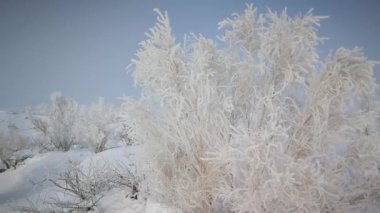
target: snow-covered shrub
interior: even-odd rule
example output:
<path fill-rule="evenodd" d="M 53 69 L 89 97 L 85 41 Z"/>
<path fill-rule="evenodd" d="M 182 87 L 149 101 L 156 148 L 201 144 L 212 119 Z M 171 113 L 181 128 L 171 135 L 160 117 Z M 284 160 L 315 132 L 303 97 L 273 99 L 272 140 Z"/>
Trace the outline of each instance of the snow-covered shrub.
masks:
<path fill-rule="evenodd" d="M 113 165 L 106 161 L 96 161 L 90 161 L 86 163 L 68 162 L 68 169 L 59 175 L 58 179 L 55 178 L 49 179 L 44 184 L 51 183 L 52 188 L 49 188 L 49 192 L 42 197 L 35 198 L 25 205 L 14 206 L 14 210 L 20 212 L 91 212 L 96 211 L 99 200 L 103 198 L 104 194 L 110 190 L 115 188 L 119 188 L 131 192 L 129 195 L 131 199 L 137 199 L 137 184 L 134 174 L 130 167 L 121 162 L 117 164 L 117 168 Z"/>
<path fill-rule="evenodd" d="M 148 160 L 142 169 L 144 180 L 141 187 L 152 198 L 188 212 L 328 212 L 373 211 L 380 206 L 380 148 L 378 123 L 379 107 L 374 98 L 376 86 L 373 74 L 374 61 L 368 61 L 359 48 L 349 49 L 340 48 L 325 60 L 320 60 L 316 47 L 324 40 L 317 35 L 317 28 L 324 17 L 311 15 L 311 11 L 299 17 L 289 17 L 286 12 L 279 13 L 268 10 L 265 14 L 259 14 L 250 4 L 242 15 L 235 14 L 219 23 L 219 28 L 225 30 L 224 36 L 216 41 L 200 36 L 185 37 L 184 43 L 177 43 L 172 34 L 167 13 L 158 12 L 158 23 L 151 29 L 132 63 L 134 80 L 143 88 L 141 101 L 126 101 L 124 117 L 130 122 L 130 137 L 145 146 L 141 156 Z"/>
<path fill-rule="evenodd" d="M 60 196 L 58 193 L 56 197 L 50 202 L 58 207 L 69 210 L 84 212 L 92 210 L 96 205 L 96 204 L 102 196 L 102 192 L 110 189 L 111 187 L 110 179 L 112 178 L 112 174 L 107 174 L 107 168 L 102 168 L 102 170 L 95 170 L 91 168 L 85 171 L 75 164 L 71 164 L 69 169 L 61 175 L 61 177 L 57 180 L 50 180 L 57 188 L 58 186 L 58 191 L 63 190 L 64 197 Z"/>
<path fill-rule="evenodd" d="M 124 120 L 124 119 L 122 115 L 124 114 L 122 112 L 121 114 L 122 108 L 117 108 L 117 112 L 116 121 L 112 126 L 113 132 L 113 140 L 118 141 L 126 145 L 132 145 L 136 142 L 132 140 L 129 135 L 129 129 L 131 128 L 129 124 L 129 121 Z"/>
<path fill-rule="evenodd" d="M 63 96 L 59 93 L 53 93 L 51 96 L 51 106 L 47 108 L 46 116 L 35 116 L 29 111 L 29 118 L 34 128 L 41 136 L 38 141 L 43 149 L 50 150 L 57 150 L 68 151 L 75 142 L 75 137 L 74 126 L 76 121 L 76 117 L 78 112 L 78 104 L 73 100 L 69 98 Z"/>
<path fill-rule="evenodd" d="M 6 169 L 10 169 L 11 167 L 16 168 L 17 164 L 23 161 L 31 155 L 28 154 L 26 155 L 19 152 L 25 151 L 29 144 L 28 143 L 29 141 L 24 137 L 19 134 L 16 126 L 12 125 L 8 126 L 8 133 L 0 132 L 0 156 L 1 164 L 5 165 Z"/>
<path fill-rule="evenodd" d="M 80 111 L 78 117 L 78 121 L 75 126 L 76 130 L 77 139 L 82 142 L 88 145 L 93 151 L 98 152 L 104 151 L 106 149 L 106 145 L 114 136 L 114 126 L 116 122 L 116 114 L 111 106 L 105 105 L 104 99 L 100 98 L 97 103 L 92 105 L 88 107 L 83 107 Z"/>

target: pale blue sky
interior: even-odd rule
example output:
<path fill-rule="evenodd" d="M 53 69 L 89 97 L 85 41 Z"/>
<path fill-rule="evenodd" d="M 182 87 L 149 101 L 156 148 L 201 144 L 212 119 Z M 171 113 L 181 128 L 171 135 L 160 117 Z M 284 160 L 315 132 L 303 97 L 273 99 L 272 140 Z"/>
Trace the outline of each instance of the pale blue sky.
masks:
<path fill-rule="evenodd" d="M 279 11 L 286 7 L 291 15 L 301 14 L 313 7 L 315 15 L 327 15 L 331 17 L 321 23 L 320 35 L 331 38 L 319 50 L 322 55 L 341 46 L 348 47 L 361 46 L 368 57 L 374 60 L 380 60 L 380 0 L 320 0 L 316 1 L 298 0 L 261 0 L 257 1 L 225 0 L 193 0 L 189 1 L 171 0 L 102 0 L 0 0 L 0 108 L 20 107 L 48 102 L 49 96 L 53 91 L 60 91 L 65 95 L 70 96 L 82 103 L 86 104 L 96 101 L 98 96 L 103 96 L 108 101 L 114 101 L 123 94 L 138 97 L 138 90 L 134 89 L 131 76 L 127 74 L 125 68 L 133 57 L 138 47 L 138 43 L 145 38 L 144 34 L 155 22 L 155 14 L 153 8 L 167 10 L 171 19 L 173 31 L 180 40 L 184 33 L 194 32 L 213 38 L 222 32 L 217 30 L 217 23 L 234 12 L 243 12 L 246 3 L 254 3 L 262 13 L 267 8 Z M 379 66 L 376 67 L 377 78 L 380 83 Z"/>

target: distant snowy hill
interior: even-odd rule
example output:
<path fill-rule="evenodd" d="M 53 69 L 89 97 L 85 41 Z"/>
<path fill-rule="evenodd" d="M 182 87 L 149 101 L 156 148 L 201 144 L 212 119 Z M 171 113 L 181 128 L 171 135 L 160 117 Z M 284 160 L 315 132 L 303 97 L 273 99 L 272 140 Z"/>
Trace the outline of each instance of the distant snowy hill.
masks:
<path fill-rule="evenodd" d="M 0 110 L 0 132 L 6 132 L 8 131 L 8 127 L 13 126 L 17 128 L 19 134 L 29 137 L 30 136 L 34 136 L 35 132 L 33 131 L 32 126 L 29 120 L 28 119 L 27 114 L 25 110 L 17 110 L 12 111 Z"/>

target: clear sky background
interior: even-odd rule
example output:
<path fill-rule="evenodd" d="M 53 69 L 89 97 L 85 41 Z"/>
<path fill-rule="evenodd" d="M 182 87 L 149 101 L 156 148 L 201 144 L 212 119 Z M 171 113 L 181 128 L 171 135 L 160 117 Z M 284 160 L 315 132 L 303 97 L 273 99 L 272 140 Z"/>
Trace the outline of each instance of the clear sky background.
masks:
<path fill-rule="evenodd" d="M 314 7 L 314 15 L 329 15 L 329 19 L 323 21 L 320 30 L 321 35 L 330 39 L 318 48 L 323 58 L 328 52 L 342 46 L 349 48 L 357 46 L 363 47 L 366 55 L 372 60 L 380 60 L 380 0 L 374 0 L 259 0 L 255 1 L 239 0 L 112 0 L 0 0 L 0 109 L 20 107 L 48 102 L 50 93 L 60 90 L 64 95 L 69 96 L 84 104 L 95 102 L 97 97 L 101 96 L 112 102 L 123 95 L 138 97 L 140 92 L 135 88 L 131 76 L 127 74 L 125 68 L 130 62 L 138 48 L 138 43 L 145 39 L 144 34 L 156 22 L 153 7 L 168 11 L 174 33 L 180 41 L 185 33 L 200 33 L 208 37 L 214 38 L 222 33 L 217 28 L 217 23 L 235 12 L 243 12 L 246 3 L 253 3 L 262 13 L 268 8 L 281 12 L 286 6 L 290 15 L 299 15 Z M 377 82 L 380 82 L 379 64 L 376 69 Z"/>

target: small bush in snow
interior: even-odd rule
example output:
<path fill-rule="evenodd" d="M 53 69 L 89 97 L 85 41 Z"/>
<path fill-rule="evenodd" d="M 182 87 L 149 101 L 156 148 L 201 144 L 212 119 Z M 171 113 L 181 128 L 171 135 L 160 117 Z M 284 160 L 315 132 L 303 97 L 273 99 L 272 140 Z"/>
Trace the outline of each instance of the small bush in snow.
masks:
<path fill-rule="evenodd" d="M 80 164 L 70 161 L 68 164 L 68 169 L 60 174 L 58 178 L 48 179 L 48 182 L 43 181 L 44 184 L 48 183 L 52 183 L 52 188 L 50 188 L 49 192 L 42 197 L 38 197 L 38 200 L 34 199 L 26 205 L 22 206 L 15 206 L 14 209 L 19 212 L 89 212 L 96 211 L 99 200 L 103 198 L 104 193 L 114 188 L 122 188 L 132 192 L 128 195 L 133 199 L 137 199 L 138 180 L 135 175 L 130 166 L 121 163 L 113 165 L 105 161 L 90 161 L 85 164 L 83 162 Z"/>
<path fill-rule="evenodd" d="M 148 159 L 144 170 L 145 180 L 141 187 L 155 199 L 181 209 L 185 212 L 324 212 L 379 211 L 380 203 L 380 155 L 379 130 L 376 123 L 379 116 L 378 105 L 375 101 L 375 81 L 373 75 L 374 62 L 367 60 L 359 48 L 349 49 L 340 48 L 325 60 L 321 60 L 316 49 L 322 40 L 317 34 L 317 28 L 322 17 L 314 16 L 310 12 L 295 18 L 289 17 L 285 11 L 280 13 L 270 11 L 259 15 L 254 7 L 249 6 L 242 15 L 236 14 L 218 24 L 226 33 L 217 41 L 194 35 L 179 44 L 172 35 L 167 14 L 158 12 L 158 23 L 147 33 L 148 39 L 143 41 L 134 61 L 134 79 L 142 88 L 143 96 L 139 102 L 129 101 L 125 103 L 127 113 L 125 117 L 131 125 L 130 136 L 137 142 L 144 143 L 145 149 L 142 155 Z"/>
<path fill-rule="evenodd" d="M 78 117 L 78 121 L 75 126 L 76 130 L 77 139 L 82 142 L 88 145 L 93 151 L 97 152 L 101 152 L 105 150 L 107 144 L 114 136 L 115 132 L 114 128 L 117 122 L 116 119 L 116 114 L 111 106 L 109 106 L 104 103 L 104 99 L 100 99 L 97 103 L 88 107 L 83 107 L 80 111 Z"/>
<path fill-rule="evenodd" d="M 74 127 L 76 119 L 78 108 L 78 104 L 73 100 L 69 98 L 64 97 L 59 93 L 53 93 L 51 96 L 51 106 L 47 108 L 46 117 L 42 116 L 38 117 L 33 115 L 29 111 L 29 118 L 34 128 L 40 135 L 39 142 L 42 148 L 50 151 L 53 150 L 57 150 L 68 151 L 75 142 L 75 138 Z"/>
<path fill-rule="evenodd" d="M 52 203 L 53 204 L 61 208 L 70 210 L 79 211 L 83 212 L 93 210 L 99 200 L 102 196 L 101 193 L 110 189 L 111 187 L 109 174 L 106 173 L 106 168 L 102 168 L 101 172 L 93 172 L 98 171 L 91 168 L 88 169 L 88 171 L 84 171 L 79 167 L 77 165 L 71 164 L 71 166 L 65 173 L 61 174 L 61 177 L 57 180 L 50 180 L 53 184 L 61 190 L 63 189 L 64 197 L 60 197 L 59 193 Z"/>
<path fill-rule="evenodd" d="M 10 125 L 8 128 L 8 133 L 6 134 L 2 132 L 0 132 L 0 157 L 1 163 L 5 165 L 6 169 L 10 169 L 11 167 L 16 168 L 17 164 L 23 161 L 31 155 L 27 155 L 20 153 L 20 152 L 24 150 L 28 147 L 28 142 L 26 138 L 18 134 L 17 127 L 13 126 L 15 125 Z"/>

